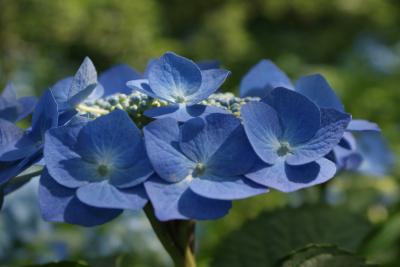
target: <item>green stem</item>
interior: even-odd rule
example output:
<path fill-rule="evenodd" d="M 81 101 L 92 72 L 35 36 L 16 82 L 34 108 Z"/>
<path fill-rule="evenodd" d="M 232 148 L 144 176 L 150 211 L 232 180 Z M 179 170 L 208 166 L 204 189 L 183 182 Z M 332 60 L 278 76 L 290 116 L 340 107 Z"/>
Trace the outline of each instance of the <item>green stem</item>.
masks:
<path fill-rule="evenodd" d="M 164 247 L 173 260 L 176 267 L 196 267 L 195 257 L 193 252 L 194 248 L 194 238 L 195 222 L 193 221 L 176 220 L 164 222 L 160 222 L 155 216 L 152 207 L 148 204 L 144 209 L 145 212 L 155 232 L 161 243 Z"/>

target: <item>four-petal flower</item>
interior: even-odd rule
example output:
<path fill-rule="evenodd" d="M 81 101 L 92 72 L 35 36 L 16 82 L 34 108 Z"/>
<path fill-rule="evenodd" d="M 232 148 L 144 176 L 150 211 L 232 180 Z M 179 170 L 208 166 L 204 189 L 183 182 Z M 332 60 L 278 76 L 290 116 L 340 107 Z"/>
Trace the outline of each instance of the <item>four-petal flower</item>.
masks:
<path fill-rule="evenodd" d="M 351 117 L 347 114 L 331 109 L 320 109 L 311 101 L 300 94 L 286 88 L 276 88 L 261 102 L 251 102 L 242 107 L 241 112 L 246 132 L 249 139 L 260 160 L 246 176 L 256 182 L 285 192 L 289 192 L 323 182 L 333 177 L 336 171 L 335 164 L 324 158 L 338 143 L 342 137 Z"/>
<path fill-rule="evenodd" d="M 80 221 L 68 220 L 69 212 L 78 212 L 68 209 L 68 203 L 72 198 L 79 202 L 82 207 L 90 206 L 96 208 L 119 210 L 127 209 L 136 210 L 140 209 L 148 202 L 142 183 L 153 173 L 150 163 L 147 158 L 143 141 L 140 131 L 134 124 L 125 112 L 117 110 L 109 114 L 88 122 L 51 129 L 46 135 L 46 141 L 44 151 L 47 172 L 42 178 L 40 195 L 43 217 L 50 221 L 59 221 L 63 219 L 68 222 L 80 224 Z M 66 191 L 70 193 L 68 198 L 59 197 Z M 86 224 L 98 224 L 97 220 L 86 222 Z"/>

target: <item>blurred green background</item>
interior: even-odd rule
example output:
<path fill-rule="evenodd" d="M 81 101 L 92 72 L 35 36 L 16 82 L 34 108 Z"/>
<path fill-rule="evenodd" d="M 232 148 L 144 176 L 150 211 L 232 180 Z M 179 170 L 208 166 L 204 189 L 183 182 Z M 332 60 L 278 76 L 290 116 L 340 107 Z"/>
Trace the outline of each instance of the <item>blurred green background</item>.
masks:
<path fill-rule="evenodd" d="M 233 73 L 221 90 L 237 92 L 241 77 L 262 58 L 271 59 L 294 79 L 304 75 L 318 72 L 324 75 L 342 98 L 347 110 L 356 118 L 364 118 L 380 124 L 392 150 L 398 155 L 400 151 L 399 129 L 400 115 L 400 2 L 395 0 L 212 0 L 206 1 L 162 0 L 67 0 L 0 0 L 0 86 L 11 80 L 15 83 L 19 95 L 39 94 L 58 79 L 73 74 L 85 56 L 89 56 L 100 72 L 116 63 L 127 63 L 142 72 L 148 60 L 170 50 L 195 60 L 217 59 Z M 37 223 L 32 233 L 16 240 L 10 237 L 0 241 L 0 266 L 37 262 L 66 257 L 92 259 L 104 254 L 110 266 L 122 260 L 132 261 L 133 266 L 168 266 L 169 261 L 149 229 L 146 221 L 140 214 L 132 215 L 143 226 L 131 229 L 132 236 L 127 241 L 122 218 L 96 230 L 83 230 L 77 227 Z M 400 255 L 400 224 L 391 223 L 389 231 L 386 227 L 400 213 L 399 190 L 399 170 L 395 168 L 388 176 L 379 178 L 345 174 L 333 180 L 329 186 L 332 192 L 341 195 L 334 202 L 365 215 L 377 228 L 377 232 L 386 231 L 376 244 L 367 244 L 363 252 L 365 256 L 389 266 L 397 266 Z M 318 187 L 286 196 L 275 192 L 263 196 L 236 203 L 230 215 L 216 222 L 202 223 L 199 228 L 199 257 L 201 266 L 207 266 L 217 244 L 228 233 L 263 210 L 273 210 L 279 207 L 317 201 Z M 96 246 L 90 253 L 81 250 L 95 233 L 109 231 L 110 227 L 126 238 L 118 241 L 112 253 L 104 253 Z M 0 232 L 9 233 L 16 223 L 5 222 L 11 218 L 29 215 L 15 215 L 15 210 L 1 214 Z M 124 259 L 116 256 L 118 249 L 129 254 L 132 247 L 135 252 Z M 107 234 L 103 240 L 93 242 L 111 242 L 113 235 Z M 48 243 L 53 248 L 60 246 L 55 254 L 49 251 Z M 143 245 L 143 239 L 148 240 L 151 244 Z M 33 223 L 27 223 L 27 227 L 32 227 Z"/>

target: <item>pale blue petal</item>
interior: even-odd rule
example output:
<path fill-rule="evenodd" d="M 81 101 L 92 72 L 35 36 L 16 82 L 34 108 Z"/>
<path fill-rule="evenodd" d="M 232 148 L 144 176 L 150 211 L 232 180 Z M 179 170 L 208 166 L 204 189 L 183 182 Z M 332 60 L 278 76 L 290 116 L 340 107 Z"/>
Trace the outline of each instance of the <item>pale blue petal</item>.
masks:
<path fill-rule="evenodd" d="M 273 165 L 270 165 L 260 162 L 254 168 L 251 173 L 246 174 L 247 177 L 255 182 L 274 189 L 284 192 L 292 192 L 304 188 L 323 183 L 332 178 L 336 172 L 336 168 L 334 163 L 324 158 L 320 159 L 304 165 L 293 166 L 287 164 L 282 160 Z"/>
<path fill-rule="evenodd" d="M 179 139 L 179 127 L 177 121 L 169 118 L 160 119 L 153 122 L 144 127 L 145 142 L 148 155 L 154 169 L 164 180 L 172 182 L 177 182 L 183 179 L 189 175 L 194 163 L 188 159 L 185 155 L 182 154 L 178 147 Z"/>
<path fill-rule="evenodd" d="M 142 185 L 129 188 L 130 189 L 118 189 L 106 181 L 102 181 L 104 182 L 92 183 L 83 186 L 78 189 L 76 193 L 79 200 L 88 205 L 99 208 L 124 209 L 135 210 L 139 210 L 143 208 L 147 202 L 147 197 L 143 186 Z"/>
<path fill-rule="evenodd" d="M 4 89 L 1 95 L 1 97 L 6 99 L 11 102 L 15 102 L 17 99 L 16 90 L 15 92 L 14 86 L 12 82 L 9 82 Z"/>
<path fill-rule="evenodd" d="M 190 184 L 190 189 L 197 194 L 204 197 L 212 199 L 225 200 L 231 200 L 247 198 L 253 196 L 261 194 L 268 192 L 267 187 L 257 184 L 243 176 L 238 176 L 224 177 L 206 174 L 206 175 L 197 178 L 193 178 Z"/>
<path fill-rule="evenodd" d="M 290 143 L 290 145 L 295 145 L 307 141 L 312 138 L 320 127 L 320 123 L 321 117 L 319 108 L 311 101 L 304 96 L 296 92 L 283 88 L 277 88 L 272 91 L 267 97 L 262 100 L 274 108 L 278 115 L 280 120 L 283 132 L 282 140 Z"/>
<path fill-rule="evenodd" d="M 159 178 L 155 175 L 147 181 L 144 184 L 155 212 L 156 217 L 161 221 L 181 219 L 212 220 L 219 218 L 227 214 L 232 205 L 230 201 L 213 200 L 201 197 L 192 192 L 189 187 L 189 182 L 186 178 L 177 183 L 169 183 Z"/>
<path fill-rule="evenodd" d="M 55 83 L 50 89 L 53 94 L 54 97 L 58 106 L 59 111 L 63 111 L 69 109 L 70 109 L 70 107 L 68 103 L 68 94 L 72 84 L 73 78 L 74 77 L 67 77 Z"/>
<path fill-rule="evenodd" d="M 202 81 L 201 71 L 194 62 L 171 52 L 167 52 L 158 60 L 152 64 L 148 73 L 149 84 L 154 93 L 160 98 L 165 99 L 169 101 L 174 100 L 173 103 L 179 97 L 185 97 L 193 94 L 200 89 Z"/>
<path fill-rule="evenodd" d="M 202 80 L 200 88 L 195 92 L 188 97 L 187 104 L 190 105 L 196 104 L 203 100 L 207 99 L 210 95 L 219 89 L 226 79 L 230 74 L 230 72 L 226 70 L 222 69 L 212 69 L 210 70 L 205 70 L 201 71 Z"/>
<path fill-rule="evenodd" d="M 196 62 L 197 66 L 202 70 L 219 69 L 220 67 L 220 62 L 217 60 L 202 60 L 204 61 L 200 61 Z"/>
<path fill-rule="evenodd" d="M 261 60 L 259 63 L 252 67 L 249 71 L 243 78 L 240 84 L 240 97 L 246 97 L 251 96 L 264 97 L 273 89 L 277 87 L 284 87 L 290 89 L 294 88 L 290 80 L 284 72 L 277 67 L 274 63 L 269 60 Z"/>
<path fill-rule="evenodd" d="M 312 139 L 305 143 L 292 147 L 292 153 L 286 157 L 286 161 L 290 164 L 295 165 L 299 165 L 307 163 L 315 160 L 324 156 L 330 152 L 339 142 L 343 136 L 346 128 L 351 119 L 350 114 L 343 113 L 333 109 L 321 109 L 321 127 Z"/>
<path fill-rule="evenodd" d="M 372 131 L 379 132 L 381 131 L 378 125 L 375 123 L 367 121 L 367 120 L 354 119 L 352 120 L 351 120 L 346 130 L 351 131 L 357 132 L 364 131 Z"/>
<path fill-rule="evenodd" d="M 92 90 L 94 89 L 97 84 L 97 73 L 95 68 L 91 60 L 87 57 L 86 57 L 83 62 L 79 68 L 72 81 L 71 86 L 68 92 L 68 99 L 70 99 L 81 93 L 84 90 L 89 87 L 93 87 Z"/>
<path fill-rule="evenodd" d="M 269 163 L 274 163 L 278 158 L 277 150 L 280 146 L 279 139 L 282 135 L 282 129 L 280 125 L 279 118 L 275 110 L 268 105 L 260 102 L 249 102 L 241 108 L 241 114 L 245 130 L 251 144 L 254 150 L 260 158 Z"/>
<path fill-rule="evenodd" d="M 338 97 L 323 76 L 319 74 L 315 74 L 313 75 L 305 76 L 300 78 L 296 83 L 295 88 L 296 91 L 306 96 L 321 108 L 328 108 L 335 109 L 339 111 L 344 112 L 344 108 L 342 103 Z"/>

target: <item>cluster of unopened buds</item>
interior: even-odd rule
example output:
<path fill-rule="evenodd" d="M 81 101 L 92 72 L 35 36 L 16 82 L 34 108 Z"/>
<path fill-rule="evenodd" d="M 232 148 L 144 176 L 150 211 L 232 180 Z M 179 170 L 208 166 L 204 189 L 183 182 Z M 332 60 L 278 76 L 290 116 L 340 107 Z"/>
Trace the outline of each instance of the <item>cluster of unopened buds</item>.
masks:
<path fill-rule="evenodd" d="M 159 58 L 151 61 L 142 75 L 126 65 L 117 65 L 98 76 L 92 62 L 86 58 L 75 75 L 59 81 L 44 92 L 37 102 L 31 97 L 18 99 L 11 84 L 6 87 L 0 99 L 0 184 L 3 195 L 9 194 L 34 177 L 41 177 L 38 198 L 44 220 L 88 226 L 103 224 L 115 218 L 125 210 L 151 209 L 158 221 L 181 220 L 205 220 L 216 219 L 228 213 L 232 201 L 266 193 L 270 190 L 290 192 L 326 182 L 341 170 L 357 170 L 364 159 L 355 144 L 352 132 L 379 131 L 377 125 L 364 120 L 355 120 L 347 113 L 338 97 L 320 74 L 302 77 L 293 85 L 287 76 L 269 60 L 262 60 L 242 78 L 239 98 L 230 93 L 215 93 L 231 73 L 215 63 L 199 64 L 168 51 Z M 15 123 L 32 113 L 31 127 L 24 129 L 18 128 Z"/>

